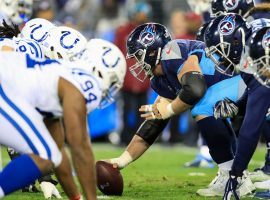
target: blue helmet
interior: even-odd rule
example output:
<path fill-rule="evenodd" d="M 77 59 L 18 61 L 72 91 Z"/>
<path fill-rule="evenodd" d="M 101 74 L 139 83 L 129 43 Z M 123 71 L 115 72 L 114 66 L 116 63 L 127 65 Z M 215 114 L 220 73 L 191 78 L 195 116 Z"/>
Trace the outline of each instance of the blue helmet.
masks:
<path fill-rule="evenodd" d="M 204 23 L 199 29 L 197 33 L 196 34 L 196 40 L 204 42 L 204 38 L 205 32 L 208 26 L 211 22 L 211 21 Z"/>
<path fill-rule="evenodd" d="M 245 45 L 245 40 L 249 37 L 251 33 L 251 29 L 249 25 L 241 16 L 237 14 L 229 13 L 230 14 L 220 16 L 213 20 L 209 25 L 205 33 L 206 54 L 206 55 L 212 59 L 215 64 L 217 70 L 224 74 L 232 76 L 236 68 L 240 61 L 242 51 Z"/>
<path fill-rule="evenodd" d="M 215 17 L 219 16 L 223 14 L 230 13 L 234 13 L 238 14 L 242 16 L 246 16 L 245 15 L 250 9 L 254 7 L 254 3 L 253 0 L 213 0 L 211 4 L 212 15 Z"/>
<path fill-rule="evenodd" d="M 270 27 L 265 27 L 261 29 L 252 34 L 251 39 L 250 37 L 249 43 L 245 49 L 245 54 L 248 56 L 244 56 L 243 66 L 240 67 L 245 68 L 249 67 L 253 72 L 254 70 L 254 77 L 263 85 L 269 88 L 270 88 Z"/>
<path fill-rule="evenodd" d="M 153 76 L 153 70 L 157 64 L 159 64 L 161 56 L 161 52 L 164 46 L 171 40 L 171 36 L 166 27 L 160 24 L 156 23 L 146 23 L 135 28 L 129 36 L 126 43 L 127 49 L 127 58 L 134 58 L 136 63 L 130 67 L 131 73 L 139 80 L 143 82 L 147 77 L 152 78 Z"/>

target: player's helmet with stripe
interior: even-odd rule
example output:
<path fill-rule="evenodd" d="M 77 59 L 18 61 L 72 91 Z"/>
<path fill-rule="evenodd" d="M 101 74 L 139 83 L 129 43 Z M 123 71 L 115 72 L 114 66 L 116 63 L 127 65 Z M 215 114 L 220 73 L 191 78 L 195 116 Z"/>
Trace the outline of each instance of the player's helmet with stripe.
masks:
<path fill-rule="evenodd" d="M 245 15 L 250 9 L 254 7 L 254 1 L 252 0 L 213 0 L 211 3 L 211 7 L 212 15 L 213 17 L 217 17 L 223 14 L 230 13 L 234 13 L 238 14 L 242 16 L 246 16 Z"/>
<path fill-rule="evenodd" d="M 205 32 L 207 28 L 211 21 L 204 23 L 199 29 L 197 33 L 196 34 L 196 40 L 204 42 L 204 38 Z"/>
<path fill-rule="evenodd" d="M 32 14 L 33 10 L 33 0 L 1 0 L 0 2 L 0 6 L 1 10 L 13 23 L 20 24 L 29 20 Z"/>
<path fill-rule="evenodd" d="M 48 36 L 45 39 L 42 43 L 42 44 L 44 51 L 46 57 L 53 59 L 63 59 L 68 60 L 73 56 L 79 53 L 84 49 L 87 42 L 86 38 L 79 32 L 76 30 L 72 28 L 64 26 L 58 26 L 60 27 L 55 27 L 49 30 Z"/>
<path fill-rule="evenodd" d="M 263 85 L 269 88 L 270 88 L 270 27 L 265 27 L 252 34 L 248 44 L 245 49 L 245 55 L 247 55 L 248 56 L 243 56 L 244 58 L 242 63 L 241 61 L 241 67 L 243 68 L 247 68 L 247 67 L 251 68 L 254 73 L 254 77 Z"/>
<path fill-rule="evenodd" d="M 246 39 L 251 35 L 251 29 L 248 23 L 238 14 L 228 13 L 227 15 L 223 15 L 218 17 L 211 22 L 208 27 L 205 33 L 206 53 L 207 56 L 210 57 L 215 64 L 217 70 L 222 73 L 231 76 L 235 73 L 236 67 L 240 63 L 241 54 L 246 42 Z"/>
<path fill-rule="evenodd" d="M 166 27 L 160 24 L 156 23 L 146 23 L 135 28 L 129 36 L 126 43 L 127 47 L 127 59 L 135 59 L 135 64 L 131 66 L 129 70 L 130 70 L 133 75 L 139 80 L 143 82 L 147 77 L 152 78 L 153 76 L 153 70 L 156 65 L 160 63 L 161 56 L 161 52 L 164 46 L 171 40 L 171 36 Z"/>
<path fill-rule="evenodd" d="M 103 108 L 107 106 L 113 102 L 118 91 L 122 88 L 126 71 L 126 63 L 125 58 L 123 54 L 117 46 L 110 42 L 100 39 L 91 39 L 86 45 L 84 50 L 72 57 L 72 60 L 81 60 L 90 63 L 91 69 L 91 74 L 101 80 L 101 87 L 103 91 L 103 95 L 102 100 L 98 108 Z"/>
<path fill-rule="evenodd" d="M 20 36 L 23 38 L 35 40 L 37 42 L 41 44 L 46 38 L 48 35 L 49 30 L 57 26 L 54 25 L 54 24 L 49 21 L 45 19 L 39 18 L 35 18 L 30 20 L 25 24 L 25 25 L 21 31 L 21 32 Z"/>

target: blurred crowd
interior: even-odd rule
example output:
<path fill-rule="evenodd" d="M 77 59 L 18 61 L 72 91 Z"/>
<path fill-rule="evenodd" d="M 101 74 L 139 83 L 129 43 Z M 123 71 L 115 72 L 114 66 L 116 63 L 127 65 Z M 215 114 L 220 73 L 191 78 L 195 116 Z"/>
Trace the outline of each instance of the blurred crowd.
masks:
<path fill-rule="evenodd" d="M 126 54 L 126 49 L 125 45 L 127 36 L 137 26 L 143 23 L 152 21 L 161 23 L 167 26 L 171 33 L 173 38 L 180 39 L 195 39 L 196 33 L 202 23 L 202 17 L 190 11 L 186 0 L 172 0 L 168 1 L 158 0 L 34 0 L 34 13 L 32 17 L 44 18 L 57 24 L 61 24 L 72 27 L 80 31 L 83 35 L 89 39 L 94 38 L 101 38 L 113 42 Z M 149 81 L 139 82 L 128 70 L 122 91 L 116 106 L 118 115 L 117 126 L 112 132 L 114 132 L 109 139 L 118 144 L 128 144 L 134 133 L 142 122 L 138 110 L 140 106 L 153 101 L 155 97 L 154 92 L 150 90 L 150 85 Z M 164 141 L 168 141 L 172 143 L 183 141 L 190 145 L 196 145 L 198 137 L 198 131 L 188 112 L 172 119 L 170 125 L 163 134 L 161 138 Z M 133 63 L 127 63 L 129 67 Z"/>

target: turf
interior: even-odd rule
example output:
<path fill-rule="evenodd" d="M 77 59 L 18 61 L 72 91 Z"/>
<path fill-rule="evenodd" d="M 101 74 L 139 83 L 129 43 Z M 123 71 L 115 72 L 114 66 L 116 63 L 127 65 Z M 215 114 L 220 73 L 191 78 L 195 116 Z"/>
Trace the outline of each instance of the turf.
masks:
<path fill-rule="evenodd" d="M 105 197 L 98 191 L 99 199 L 126 200 L 155 200 L 164 199 L 168 200 L 217 199 L 222 199 L 220 198 L 208 198 L 197 196 L 195 193 L 198 188 L 202 188 L 209 184 L 209 183 L 216 174 L 216 168 L 212 169 L 183 168 L 184 163 L 193 159 L 197 152 L 196 148 L 190 148 L 177 145 L 172 147 L 155 145 L 140 159 L 125 169 L 121 171 L 124 178 L 124 192 L 122 197 Z M 115 147 L 104 144 L 94 144 L 94 151 L 97 159 L 111 158 L 117 156 L 122 152 L 123 148 Z M 33 194 L 17 192 L 5 198 L 5 199 L 10 200 L 43 199 L 42 193 Z M 261 165 L 264 157 L 265 148 L 259 148 L 256 152 L 250 165 L 250 169 L 253 169 Z M 4 163 L 9 161 L 6 154 L 3 153 Z M 66 198 L 62 191 L 63 198 L 66 199 Z M 249 198 L 242 198 L 245 199 L 252 199 L 251 197 Z"/>

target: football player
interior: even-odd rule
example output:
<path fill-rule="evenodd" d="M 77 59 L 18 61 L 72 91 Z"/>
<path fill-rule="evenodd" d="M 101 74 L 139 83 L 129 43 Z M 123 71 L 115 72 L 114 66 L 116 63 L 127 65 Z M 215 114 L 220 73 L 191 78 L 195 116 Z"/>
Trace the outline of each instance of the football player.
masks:
<path fill-rule="evenodd" d="M 245 177 L 244 171 L 246 170 L 249 162 L 254 152 L 259 139 L 260 128 L 265 120 L 265 116 L 270 105 L 270 102 L 268 97 L 270 90 L 258 83 L 252 75 L 251 70 L 246 64 L 242 64 L 241 75 L 247 86 L 245 93 L 237 103 L 229 99 L 225 100 L 219 104 L 215 111 L 215 112 L 218 117 L 222 116 L 224 118 L 231 117 L 237 113 L 245 112 L 244 120 L 239 133 L 237 150 L 230 173 L 230 177 L 227 183 L 223 199 L 230 199 L 231 196 L 235 196 L 236 199 L 239 199 L 241 194 L 236 190 L 242 182 Z M 236 25 L 240 15 L 228 14 L 227 15 L 216 18 L 209 26 L 205 34 L 205 40 L 207 47 L 206 51 L 208 56 L 213 60 L 219 72 L 223 73 L 234 73 L 236 69 L 237 64 L 239 64 L 241 57 L 245 60 L 245 56 L 242 56 L 242 51 L 244 48 L 247 39 L 251 36 L 252 28 L 248 26 L 246 22 L 243 22 L 238 28 Z M 215 55 L 220 55 L 218 56 L 223 59 L 217 59 Z M 256 101 L 256 107 L 254 107 L 255 103 Z"/>
<path fill-rule="evenodd" d="M 119 49 L 112 44 L 104 41 L 96 40 L 88 43 L 85 53 L 81 57 L 88 62 L 83 63 L 79 62 L 68 62 L 52 60 L 38 61 L 32 59 L 28 56 L 11 53 L 1 53 L 1 66 L 0 70 L 1 84 L 1 128 L 2 134 L 1 143 L 14 148 L 20 152 L 32 155 L 23 155 L 13 160 L 3 171 L 0 175 L 0 194 L 2 197 L 28 184 L 48 171 L 54 165 L 59 166 L 61 159 L 61 153 L 54 142 L 44 124 L 42 115 L 39 113 L 49 113 L 56 117 L 63 116 L 65 127 L 66 138 L 71 148 L 73 160 L 78 177 L 85 193 L 87 199 L 96 199 L 95 190 L 95 180 L 91 147 L 86 128 L 86 113 L 112 99 L 113 92 L 117 91 L 122 85 L 126 67 L 124 58 Z M 60 181 L 69 198 L 75 198 L 70 193 L 68 186 L 64 184 Z M 95 48 L 95 55 L 90 55 L 88 49 L 94 50 Z M 15 137 L 18 140 L 9 140 L 11 134 Z M 14 171 L 17 172 L 15 178 Z M 10 134 L 5 137 L 6 133 Z"/>
<path fill-rule="evenodd" d="M 135 64 L 130 69 L 132 74 L 141 81 L 150 78 L 152 87 L 159 95 L 156 101 L 153 105 L 145 105 L 140 108 L 142 115 L 146 120 L 141 126 L 126 149 L 120 157 L 108 160 L 120 168 L 123 168 L 141 156 L 154 142 L 167 123 L 169 118 L 190 108 L 192 114 L 195 119 L 208 146 L 213 160 L 219 164 L 220 172 L 215 181 L 220 184 L 215 184 L 216 190 L 207 191 L 209 196 L 222 195 L 225 187 L 225 181 L 229 176 L 229 171 L 234 155 L 232 150 L 232 146 L 234 135 L 229 124 L 221 120 L 216 120 L 213 115 L 213 108 L 216 102 L 224 98 L 228 95 L 237 100 L 240 95 L 237 91 L 243 83 L 239 75 L 234 77 L 226 75 L 222 75 L 215 70 L 213 61 L 205 56 L 205 46 L 203 42 L 187 40 L 171 40 L 168 30 L 162 24 L 150 23 L 137 27 L 130 35 L 127 41 L 128 57 L 134 59 Z M 247 176 L 243 188 L 247 187 L 249 190 L 243 189 L 242 195 L 249 193 L 254 188 Z"/>
<path fill-rule="evenodd" d="M 239 14 L 241 13 L 247 20 L 247 21 L 251 23 L 252 29 L 254 31 L 258 30 L 264 26 L 268 26 L 270 23 L 270 4 L 266 2 L 268 1 L 263 0 L 251 1 L 246 1 L 239 0 L 241 1 L 233 1 L 233 3 L 231 7 L 235 7 L 234 9 L 229 12 L 234 12 Z M 250 173 L 250 178 L 251 176 L 252 181 L 262 181 L 267 180 L 269 179 L 270 169 L 270 135 L 268 134 L 270 129 L 270 125 L 269 120 L 265 122 L 263 127 L 264 131 L 263 130 L 264 135 L 263 135 L 266 141 L 267 151 L 265 158 L 265 163 L 263 167 L 255 170 L 255 172 Z M 218 4 L 218 1 L 213 1 L 212 6 L 212 11 L 217 17 L 219 13 L 220 14 L 225 13 L 230 10 L 224 8 L 225 3 L 226 5 L 226 1 L 223 1 L 223 3 Z M 249 11 L 248 8 L 252 8 Z"/>

